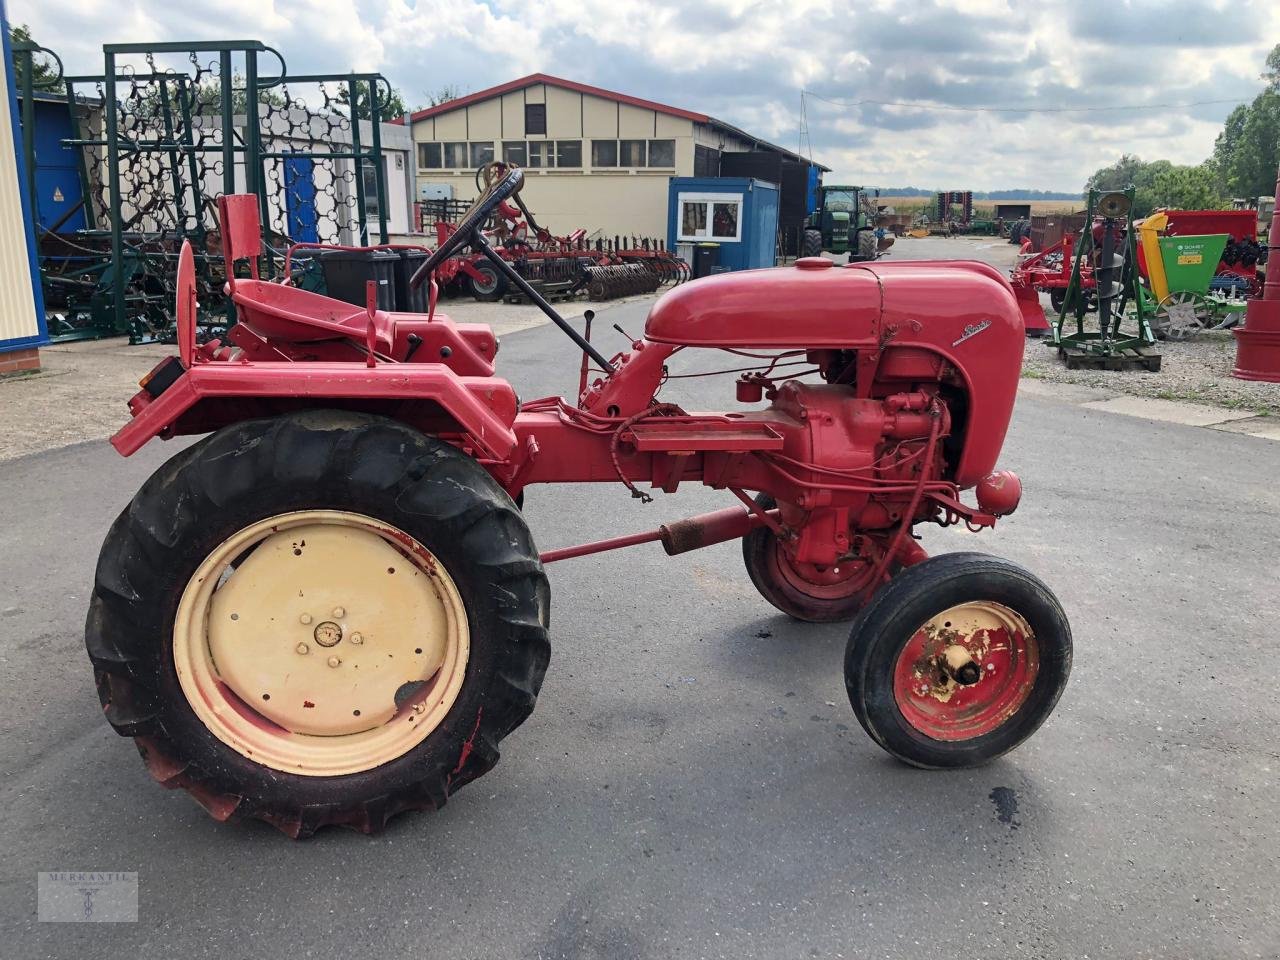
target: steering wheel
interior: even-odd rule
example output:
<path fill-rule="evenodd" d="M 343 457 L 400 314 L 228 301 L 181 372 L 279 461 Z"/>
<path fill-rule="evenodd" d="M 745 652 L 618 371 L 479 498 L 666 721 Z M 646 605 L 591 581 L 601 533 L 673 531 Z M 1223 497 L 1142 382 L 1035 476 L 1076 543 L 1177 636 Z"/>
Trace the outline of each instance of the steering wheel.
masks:
<path fill-rule="evenodd" d="M 410 279 L 410 287 L 416 291 L 431 273 L 456 252 L 470 243 L 474 233 L 480 229 L 498 207 L 522 188 L 524 175 L 520 168 L 512 168 L 501 179 L 493 182 L 471 207 L 458 224 L 455 230 L 418 269 Z"/>

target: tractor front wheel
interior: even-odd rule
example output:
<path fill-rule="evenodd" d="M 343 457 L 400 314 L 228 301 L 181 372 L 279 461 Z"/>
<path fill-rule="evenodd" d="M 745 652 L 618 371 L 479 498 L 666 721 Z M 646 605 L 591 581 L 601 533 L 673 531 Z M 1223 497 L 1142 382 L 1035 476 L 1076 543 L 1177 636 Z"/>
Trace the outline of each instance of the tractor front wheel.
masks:
<path fill-rule="evenodd" d="M 867 733 L 890 754 L 913 766 L 938 769 L 977 766 L 999 756 L 1025 741 L 1051 713 L 1065 686 L 1071 668 L 1072 646 L 1068 622 L 1055 597 L 1041 581 L 1011 562 L 980 553 L 954 553 L 931 558 L 904 571 L 874 597 L 852 625 L 845 661 L 845 683 L 856 716 Z"/>
<path fill-rule="evenodd" d="M 106 717 L 119 734 L 133 738 L 151 774 L 165 786 L 186 788 L 215 818 L 257 817 L 298 838 L 332 823 L 374 834 L 400 811 L 441 807 L 454 790 L 488 771 L 498 759 L 497 743 L 530 714 L 548 661 L 549 589 L 531 537 L 514 503 L 482 467 L 454 447 L 383 418 L 332 411 L 316 411 L 230 425 L 172 459 L 150 478 L 112 527 L 101 551 L 85 634 Z"/>
<path fill-rule="evenodd" d="M 852 619 L 862 607 L 874 565 L 869 558 L 841 561 L 829 566 L 797 562 L 767 525 L 752 529 L 742 540 L 744 562 L 751 581 L 763 598 L 783 613 L 804 622 L 832 622 Z M 776 508 L 774 497 L 760 493 L 755 499 L 763 510 Z M 890 569 L 895 573 L 901 566 L 893 563 Z"/>
<path fill-rule="evenodd" d="M 819 257 L 822 253 L 822 233 L 818 230 L 806 229 L 803 234 L 801 256 L 806 257 Z"/>

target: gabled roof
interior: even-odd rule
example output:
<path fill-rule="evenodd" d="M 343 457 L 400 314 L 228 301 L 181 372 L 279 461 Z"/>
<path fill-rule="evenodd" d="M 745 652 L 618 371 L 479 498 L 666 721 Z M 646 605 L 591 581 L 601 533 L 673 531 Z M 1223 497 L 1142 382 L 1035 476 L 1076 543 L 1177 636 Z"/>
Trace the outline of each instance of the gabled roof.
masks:
<path fill-rule="evenodd" d="M 553 86 L 659 112 L 668 115 L 697 122 L 707 123 L 712 119 L 706 115 L 572 81 L 542 73 L 537 73 L 424 109 L 410 115 L 411 123 L 427 119 L 505 94 L 541 84 Z"/>
<path fill-rule="evenodd" d="M 552 86 L 658 112 L 667 115 L 709 125 L 766 149 L 775 151 L 793 159 L 812 162 L 796 153 L 747 133 L 736 127 L 708 115 L 541 73 L 536 73 L 415 112 L 409 118 L 412 123 L 431 118 L 506 94 L 541 84 Z M 822 171 L 829 171 L 827 167 L 815 163 Z M 398 118 L 392 123 L 403 123 L 402 119 Z"/>

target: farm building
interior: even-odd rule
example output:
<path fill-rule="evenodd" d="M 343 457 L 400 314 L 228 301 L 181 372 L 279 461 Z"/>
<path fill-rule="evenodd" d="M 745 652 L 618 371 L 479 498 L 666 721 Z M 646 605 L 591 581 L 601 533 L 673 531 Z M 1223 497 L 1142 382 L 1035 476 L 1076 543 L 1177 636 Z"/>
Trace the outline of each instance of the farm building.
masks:
<path fill-rule="evenodd" d="M 476 195 L 475 170 L 483 163 L 500 158 L 526 168 L 528 175 L 523 197 L 541 225 L 558 234 L 584 227 L 589 234 L 664 237 L 667 232 L 667 190 L 670 177 L 719 176 L 722 154 L 762 152 L 809 164 L 796 154 L 708 115 L 542 74 L 534 74 L 414 113 L 410 119 L 416 150 L 419 198 L 469 200 Z"/>

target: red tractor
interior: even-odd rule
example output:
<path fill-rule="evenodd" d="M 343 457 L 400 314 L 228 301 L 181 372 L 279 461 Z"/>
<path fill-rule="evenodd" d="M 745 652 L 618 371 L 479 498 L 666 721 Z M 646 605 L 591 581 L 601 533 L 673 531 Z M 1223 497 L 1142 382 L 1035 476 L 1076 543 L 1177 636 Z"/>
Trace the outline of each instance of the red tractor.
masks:
<path fill-rule="evenodd" d="M 923 768 L 969 767 L 1005 753 L 1026 739 L 1053 710 L 1071 669 L 1071 633 L 1059 603 L 1036 577 L 1009 562 L 976 552 L 927 557 L 913 531 L 921 523 L 988 528 L 1020 502 L 1017 476 L 994 470 L 1013 408 L 1024 341 L 1019 311 L 1008 283 L 993 267 L 967 262 L 836 265 L 814 258 L 788 268 L 715 276 L 671 290 L 651 308 L 642 338 L 611 359 L 557 314 L 490 245 L 478 228 L 523 182 L 517 169 L 491 185 L 466 219 L 414 276 L 430 288 L 428 316 L 362 309 L 256 275 L 261 241 L 253 197 L 220 200 L 229 293 L 239 314 L 226 343 L 195 344 L 191 255 L 181 258 L 179 282 L 179 354 L 158 364 L 129 404 L 133 418 L 111 441 L 127 457 L 155 437 L 210 434 L 173 457 L 146 482 L 106 535 L 85 632 L 107 720 L 134 741 L 157 781 L 188 790 L 214 817 L 255 816 L 298 838 L 332 823 L 374 833 L 401 810 L 434 808 L 497 762 L 499 741 L 530 715 L 550 656 L 548 562 L 658 540 L 671 555 L 740 537 L 748 575 L 768 602 L 801 621 L 853 620 L 844 665 L 849 700 L 862 726 L 890 755 Z M 456 323 L 435 311 L 435 268 L 469 242 L 584 351 L 579 396 L 522 401 L 494 367 L 498 343 L 488 326 Z M 697 482 L 726 492 L 732 505 L 648 532 L 539 554 L 519 509 L 530 484 L 565 482 L 620 482 L 635 498 Z M 732 353 L 740 410 L 698 414 L 659 397 L 674 353 L 696 350 Z M 976 507 L 959 495 L 976 487 Z"/>

